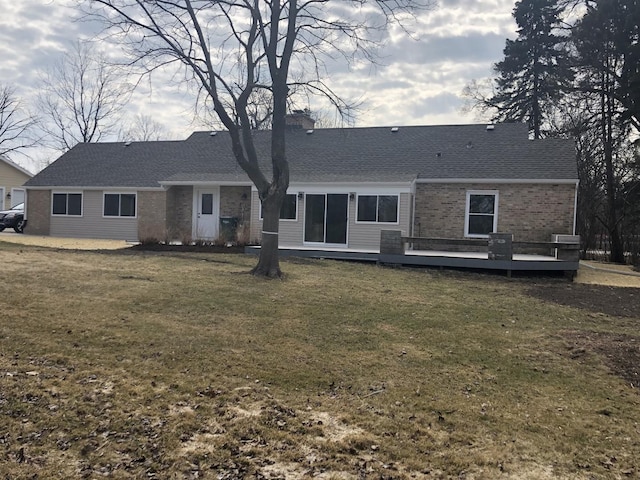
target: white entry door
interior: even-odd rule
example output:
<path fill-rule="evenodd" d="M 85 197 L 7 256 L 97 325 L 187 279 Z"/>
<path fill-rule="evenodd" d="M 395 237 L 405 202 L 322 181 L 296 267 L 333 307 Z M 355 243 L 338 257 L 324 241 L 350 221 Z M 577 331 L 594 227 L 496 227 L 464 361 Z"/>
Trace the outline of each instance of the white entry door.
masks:
<path fill-rule="evenodd" d="M 219 210 L 219 187 L 212 187 L 210 188 L 200 188 L 195 190 L 194 206 L 195 220 L 193 224 L 194 228 L 193 238 L 196 240 L 212 240 L 218 238 Z"/>

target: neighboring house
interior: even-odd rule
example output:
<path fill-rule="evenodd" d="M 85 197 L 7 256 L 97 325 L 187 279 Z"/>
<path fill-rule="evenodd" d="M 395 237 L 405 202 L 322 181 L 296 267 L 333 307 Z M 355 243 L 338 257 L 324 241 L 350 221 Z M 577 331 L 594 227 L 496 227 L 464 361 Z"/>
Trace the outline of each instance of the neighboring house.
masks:
<path fill-rule="evenodd" d="M 574 145 L 571 140 L 557 139 L 529 140 L 525 124 L 387 127 L 313 130 L 310 124 L 293 126 L 287 135 L 287 155 L 290 165 L 290 185 L 281 214 L 279 246 L 378 250 L 381 230 L 401 230 L 405 235 L 456 238 L 483 238 L 491 232 L 512 232 L 518 241 L 549 241 L 552 234 L 574 234 L 576 197 L 578 178 Z M 225 132 L 196 132 L 184 141 L 79 144 L 26 183 L 28 191 L 28 233 L 57 236 L 111 238 L 133 241 L 151 239 L 183 241 L 218 238 L 222 222 L 238 222 L 253 242 L 261 240 L 261 208 L 257 192 L 232 155 L 229 135 Z M 270 131 L 254 131 L 256 145 L 269 171 Z"/>
<path fill-rule="evenodd" d="M 14 163 L 4 156 L 0 154 L 0 210 L 8 209 L 16 205 L 25 201 L 25 191 L 23 184 L 32 177 L 31 173 Z"/>

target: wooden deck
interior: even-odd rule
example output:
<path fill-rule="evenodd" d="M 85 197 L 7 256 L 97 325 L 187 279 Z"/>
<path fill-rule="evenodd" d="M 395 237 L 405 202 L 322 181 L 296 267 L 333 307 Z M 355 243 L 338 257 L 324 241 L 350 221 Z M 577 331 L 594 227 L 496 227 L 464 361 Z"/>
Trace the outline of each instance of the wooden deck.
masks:
<path fill-rule="evenodd" d="M 280 255 L 284 257 L 291 256 L 296 257 L 375 262 L 382 264 L 431 267 L 472 269 L 495 270 L 505 271 L 509 276 L 512 271 L 547 272 L 562 272 L 568 276 L 573 277 L 579 268 L 579 261 L 573 261 L 559 260 L 552 256 L 525 254 L 514 254 L 512 260 L 490 260 L 487 252 L 454 252 L 430 250 L 407 250 L 404 255 L 382 254 L 376 250 L 361 250 L 341 248 L 280 247 Z M 246 247 L 246 253 L 258 254 L 260 246 Z"/>

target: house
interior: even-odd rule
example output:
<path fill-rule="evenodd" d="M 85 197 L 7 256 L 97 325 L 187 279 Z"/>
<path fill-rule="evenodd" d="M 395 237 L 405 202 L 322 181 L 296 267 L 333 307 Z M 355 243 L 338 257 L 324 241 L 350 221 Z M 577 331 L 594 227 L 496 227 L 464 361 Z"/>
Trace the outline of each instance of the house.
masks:
<path fill-rule="evenodd" d="M 11 161 L 3 155 L 0 155 L 0 210 L 8 209 L 25 201 L 25 191 L 23 184 L 32 177 L 32 174 L 18 165 Z"/>
<path fill-rule="evenodd" d="M 529 140 L 525 124 L 383 127 L 314 130 L 293 120 L 287 135 L 287 155 L 290 165 L 290 184 L 281 214 L 279 246 L 373 250 L 379 249 L 381 230 L 400 230 L 404 235 L 456 238 L 486 238 L 490 232 L 511 232 L 519 241 L 548 241 L 552 234 L 574 234 L 578 177 L 573 141 L 564 139 Z M 168 141 L 79 144 L 27 182 L 28 198 L 28 234 L 123 239 L 133 241 L 152 239 L 183 241 L 217 238 L 228 225 L 238 224 L 250 240 L 259 242 L 261 234 L 261 208 L 256 189 L 233 158 L 228 132 L 196 132 L 184 141 Z M 255 144 L 269 171 L 270 131 L 254 131 Z"/>

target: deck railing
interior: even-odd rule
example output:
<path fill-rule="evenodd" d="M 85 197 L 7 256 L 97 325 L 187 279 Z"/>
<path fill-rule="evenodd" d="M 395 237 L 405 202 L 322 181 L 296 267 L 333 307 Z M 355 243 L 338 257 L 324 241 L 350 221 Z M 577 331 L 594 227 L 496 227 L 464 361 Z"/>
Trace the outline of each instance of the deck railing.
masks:
<path fill-rule="evenodd" d="M 462 248 L 469 247 L 486 249 L 489 260 L 513 260 L 513 249 L 534 249 L 538 251 L 547 251 L 549 256 L 552 256 L 559 260 L 578 262 L 580 253 L 580 237 L 576 235 L 553 234 L 551 241 L 514 241 L 512 233 L 491 233 L 487 239 L 471 239 L 403 236 L 401 231 L 385 230 L 381 232 L 380 254 L 405 255 L 408 244 L 412 250 L 414 245 L 437 247 L 451 247 Z M 436 250 L 439 248 L 420 248 L 420 250 Z"/>

